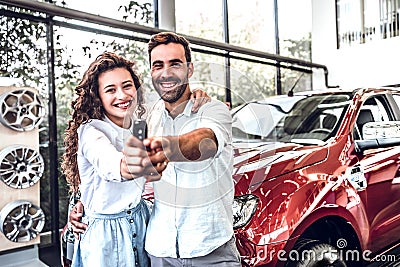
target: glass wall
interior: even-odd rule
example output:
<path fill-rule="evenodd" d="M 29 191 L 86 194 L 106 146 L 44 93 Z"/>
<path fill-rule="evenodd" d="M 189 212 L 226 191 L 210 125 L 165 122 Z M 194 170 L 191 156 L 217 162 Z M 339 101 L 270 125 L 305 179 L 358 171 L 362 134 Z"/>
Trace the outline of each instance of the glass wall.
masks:
<path fill-rule="evenodd" d="M 224 58 L 220 56 L 210 55 L 198 52 L 194 52 L 192 55 L 192 59 L 194 64 L 194 73 L 190 80 L 191 84 L 191 89 L 196 89 L 198 88 L 204 90 L 209 94 L 223 102 L 225 101 L 226 91 L 226 78 Z"/>
<path fill-rule="evenodd" d="M 233 59 L 231 62 L 231 84 L 230 86 L 232 94 L 232 107 L 248 102 L 262 99 L 275 94 L 275 67 L 266 65 L 247 62 L 243 60 Z"/>
<path fill-rule="evenodd" d="M 274 0 L 250 0 L 245 2 L 234 0 L 228 0 L 228 14 L 229 40 L 231 44 L 245 47 L 270 53 L 275 53 L 275 40 L 274 17 Z"/>
<path fill-rule="evenodd" d="M 223 20 L 222 1 L 208 0 L 197 1 L 175 0 L 176 31 L 186 35 L 199 37 L 214 41 L 223 42 Z"/>
<path fill-rule="evenodd" d="M 311 0 L 299 0 L 295 1 L 287 0 L 278 0 L 278 18 L 280 55 L 310 61 L 311 59 L 311 39 L 312 17 Z"/>
<path fill-rule="evenodd" d="M 97 15 L 109 18 L 135 23 L 142 25 L 153 27 L 154 25 L 154 19 L 153 0 L 139 0 L 133 1 L 121 0 L 105 1 L 87 0 L 83 1 L 79 0 L 59 0 L 55 1 L 51 1 L 56 5 Z M 51 2 L 46 0 L 42 0 L 42 2 Z"/>

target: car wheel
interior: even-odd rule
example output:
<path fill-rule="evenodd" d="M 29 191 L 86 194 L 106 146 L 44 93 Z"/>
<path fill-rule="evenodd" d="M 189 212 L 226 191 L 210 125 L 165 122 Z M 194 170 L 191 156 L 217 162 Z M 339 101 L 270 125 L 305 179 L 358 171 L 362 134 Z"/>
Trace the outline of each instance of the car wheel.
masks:
<path fill-rule="evenodd" d="M 44 170 L 44 161 L 42 157 L 39 152 L 31 148 L 25 146 L 19 145 L 13 145 L 7 147 L 0 151 L 0 178 L 4 183 L 13 188 L 18 189 L 28 188 L 34 185 L 39 181 L 43 174 Z"/>
<path fill-rule="evenodd" d="M 285 266 L 288 267 L 345 267 L 347 266 L 344 260 L 340 258 L 340 254 L 337 248 L 329 244 L 318 242 L 320 241 L 308 240 L 303 240 L 295 245 L 295 249 L 296 253 L 289 254 L 288 261 Z"/>
<path fill-rule="evenodd" d="M 27 242 L 36 238 L 39 234 L 43 228 L 45 223 L 45 216 L 42 210 L 37 206 L 28 201 L 22 200 L 18 200 L 9 203 L 1 210 L 0 215 L 0 230 L 5 236 L 8 240 L 15 242 Z"/>
<path fill-rule="evenodd" d="M 32 130 L 40 124 L 44 118 L 46 109 L 44 103 L 40 97 L 38 93 L 31 89 L 27 88 L 23 88 L 1 95 L 0 98 L 0 122 L 5 126 L 13 130 L 18 131 L 28 131 Z"/>

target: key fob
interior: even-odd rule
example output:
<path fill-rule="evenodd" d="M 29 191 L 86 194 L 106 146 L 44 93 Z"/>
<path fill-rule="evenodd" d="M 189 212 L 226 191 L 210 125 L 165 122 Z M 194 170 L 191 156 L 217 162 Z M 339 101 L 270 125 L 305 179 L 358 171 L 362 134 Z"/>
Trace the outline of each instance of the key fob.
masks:
<path fill-rule="evenodd" d="M 132 134 L 140 140 L 143 141 L 146 137 L 147 139 L 147 124 L 145 120 L 134 120 L 132 124 Z"/>

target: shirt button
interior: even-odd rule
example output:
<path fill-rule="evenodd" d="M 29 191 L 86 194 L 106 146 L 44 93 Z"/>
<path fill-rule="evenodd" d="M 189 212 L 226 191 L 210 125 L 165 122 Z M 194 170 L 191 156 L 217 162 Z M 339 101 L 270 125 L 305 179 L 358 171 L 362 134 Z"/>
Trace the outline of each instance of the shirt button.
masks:
<path fill-rule="evenodd" d="M 127 214 L 131 214 L 131 210 L 129 210 L 128 209 Z"/>
<path fill-rule="evenodd" d="M 137 234 L 135 233 L 133 233 L 133 238 L 136 238 Z"/>
<path fill-rule="evenodd" d="M 133 223 L 135 221 L 132 219 L 130 219 L 130 223 Z"/>
<path fill-rule="evenodd" d="M 133 247 L 133 251 L 136 251 L 138 249 L 135 247 Z"/>

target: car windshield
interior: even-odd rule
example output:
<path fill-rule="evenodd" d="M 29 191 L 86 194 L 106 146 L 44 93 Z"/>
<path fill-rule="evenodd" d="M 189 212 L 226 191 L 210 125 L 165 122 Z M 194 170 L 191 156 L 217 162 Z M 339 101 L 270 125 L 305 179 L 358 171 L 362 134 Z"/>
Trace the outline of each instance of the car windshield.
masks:
<path fill-rule="evenodd" d="M 234 141 L 238 142 L 243 141 L 268 141 L 291 142 L 303 144 L 321 145 L 325 143 L 329 138 L 334 136 L 339 128 L 343 116 L 349 104 L 351 96 L 348 94 L 322 94 L 318 95 L 296 95 L 292 97 L 284 96 L 276 96 L 260 101 L 252 102 L 244 104 L 232 110 L 233 122 L 232 129 Z"/>

